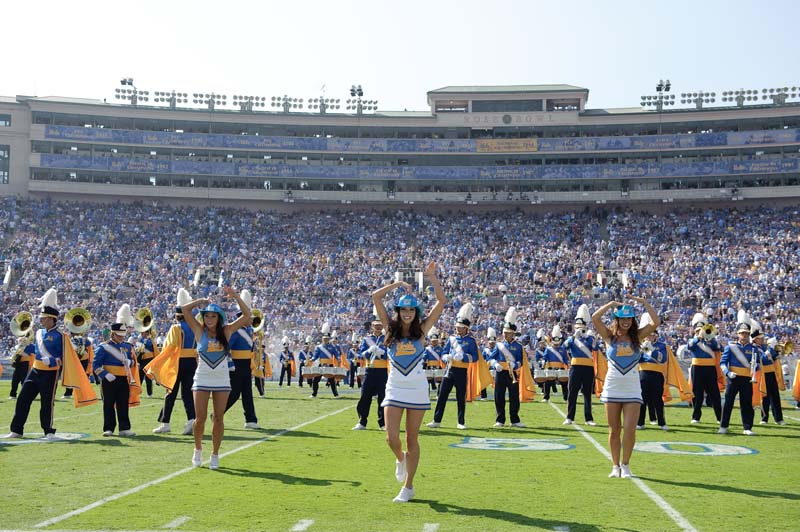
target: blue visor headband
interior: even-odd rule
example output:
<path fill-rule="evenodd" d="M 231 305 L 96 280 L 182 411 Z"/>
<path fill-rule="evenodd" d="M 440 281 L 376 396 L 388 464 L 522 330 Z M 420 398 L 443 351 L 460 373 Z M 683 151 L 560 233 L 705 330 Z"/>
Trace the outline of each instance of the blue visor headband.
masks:
<path fill-rule="evenodd" d="M 220 321 L 224 326 L 226 322 L 226 316 L 222 308 L 215 304 L 211 303 L 205 308 L 200 311 L 201 319 L 203 318 L 205 314 L 210 312 L 217 313 L 219 316 Z"/>
<path fill-rule="evenodd" d="M 625 304 L 617 307 L 613 313 L 614 317 L 619 318 L 635 318 L 635 313 L 633 307 L 630 305 Z"/>

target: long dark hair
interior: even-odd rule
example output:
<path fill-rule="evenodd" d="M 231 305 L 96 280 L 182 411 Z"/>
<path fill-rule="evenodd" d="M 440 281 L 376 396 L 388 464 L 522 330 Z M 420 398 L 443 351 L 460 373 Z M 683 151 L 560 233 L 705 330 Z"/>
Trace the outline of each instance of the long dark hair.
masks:
<path fill-rule="evenodd" d="M 634 352 L 638 352 L 640 348 L 639 329 L 637 319 L 634 317 L 630 318 L 632 322 L 630 327 L 626 333 L 625 333 L 629 338 Z M 611 335 L 611 340 L 620 339 L 624 339 L 624 335 L 619 335 L 620 332 L 619 327 L 619 318 L 615 317 L 609 328 Z"/>
<path fill-rule="evenodd" d="M 215 313 L 218 317 L 216 327 L 214 331 L 216 338 L 215 338 L 223 347 L 223 349 L 226 353 L 230 351 L 229 343 L 224 331 L 225 324 L 222 321 L 222 317 L 219 313 Z M 209 329 L 203 320 L 203 328 L 207 330 Z"/>
<path fill-rule="evenodd" d="M 390 345 L 396 338 L 400 338 L 402 331 L 401 321 L 399 315 L 399 311 L 396 311 L 396 319 L 390 320 L 387 334 L 384 341 L 384 345 Z M 408 339 L 417 340 L 423 337 L 419 312 L 417 311 L 413 320 L 410 325 Z"/>

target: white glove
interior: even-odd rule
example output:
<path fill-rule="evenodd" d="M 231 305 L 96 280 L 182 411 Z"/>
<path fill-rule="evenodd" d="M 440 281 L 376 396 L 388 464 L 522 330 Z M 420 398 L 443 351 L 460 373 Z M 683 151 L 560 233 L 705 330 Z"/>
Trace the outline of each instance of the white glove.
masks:
<path fill-rule="evenodd" d="M 320 365 L 319 360 L 314 360 L 311 365 L 311 367 L 318 367 Z"/>
<path fill-rule="evenodd" d="M 41 357 L 41 361 L 49 366 L 51 358 L 50 357 L 46 355 L 42 355 Z"/>
<path fill-rule="evenodd" d="M 442 361 L 446 363 L 449 363 L 453 357 L 453 356 L 449 354 L 446 354 L 442 356 Z"/>
<path fill-rule="evenodd" d="M 376 358 L 380 358 L 381 357 L 385 354 L 385 350 L 377 346 L 375 346 L 375 351 L 372 352 L 375 354 Z"/>
<path fill-rule="evenodd" d="M 736 373 L 731 371 L 732 372 L 728 372 L 727 375 L 729 379 L 734 379 L 738 376 L 737 375 Z"/>
<path fill-rule="evenodd" d="M 110 373 L 106 373 L 104 376 L 104 377 L 108 382 L 112 382 L 116 380 L 116 376 Z"/>
<path fill-rule="evenodd" d="M 457 354 L 453 355 L 453 360 L 458 361 L 458 362 L 462 361 L 464 357 L 463 354 L 459 353 L 455 353 Z"/>
<path fill-rule="evenodd" d="M 495 361 L 494 366 L 494 368 L 496 372 L 500 372 L 503 371 L 502 363 Z"/>
<path fill-rule="evenodd" d="M 130 368 L 132 364 L 132 362 L 130 359 L 126 358 L 125 357 L 124 362 L 126 368 Z"/>

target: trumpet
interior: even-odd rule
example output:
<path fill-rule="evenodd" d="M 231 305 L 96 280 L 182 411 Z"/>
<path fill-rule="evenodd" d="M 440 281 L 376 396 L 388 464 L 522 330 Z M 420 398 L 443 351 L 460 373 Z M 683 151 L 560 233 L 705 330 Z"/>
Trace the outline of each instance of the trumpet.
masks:
<path fill-rule="evenodd" d="M 252 309 L 252 326 L 254 332 L 258 332 L 262 330 L 265 324 L 264 320 L 264 316 L 262 311 L 258 309 Z"/>
<path fill-rule="evenodd" d="M 710 341 L 714 339 L 718 335 L 718 331 L 716 327 L 712 324 L 708 324 L 703 326 L 701 330 L 701 334 L 706 341 Z"/>
<path fill-rule="evenodd" d="M 33 329 L 33 316 L 30 312 L 22 311 L 15 315 L 11 320 L 10 327 L 12 334 L 17 337 L 23 337 L 28 336 Z"/>
<path fill-rule="evenodd" d="M 153 316 L 152 311 L 148 308 L 142 308 L 136 311 L 134 318 L 134 328 L 137 332 L 141 333 L 150 330 L 153 326 Z"/>
<path fill-rule="evenodd" d="M 71 309 L 66 313 L 64 320 L 67 328 L 73 335 L 84 335 L 89 329 L 92 322 L 92 317 L 88 310 L 78 307 Z"/>

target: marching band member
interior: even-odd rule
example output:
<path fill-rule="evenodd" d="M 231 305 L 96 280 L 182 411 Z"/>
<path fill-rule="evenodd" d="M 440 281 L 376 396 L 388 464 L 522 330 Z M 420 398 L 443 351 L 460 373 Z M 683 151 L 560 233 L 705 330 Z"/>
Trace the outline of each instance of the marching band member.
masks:
<path fill-rule="evenodd" d="M 219 451 L 224 433 L 224 414 L 227 409 L 228 397 L 231 387 L 231 373 L 230 366 L 232 362 L 228 353 L 231 349 L 231 339 L 238 331 L 252 323 L 252 314 L 249 306 L 235 290 L 227 286 L 223 288 L 225 296 L 236 300 L 241 314 L 234 322 L 226 325 L 226 317 L 222 308 L 206 299 L 198 299 L 183 306 L 183 312 L 188 325 L 197 339 L 198 363 L 192 386 L 197 414 L 193 432 L 194 436 L 194 450 L 191 464 L 196 467 L 202 465 L 202 443 L 205 425 L 208 414 L 208 403 L 210 398 L 213 404 L 212 451 L 209 465 L 209 469 L 217 469 L 219 465 Z M 197 321 L 190 311 L 201 306 L 205 307 L 199 313 L 201 322 Z M 246 386 L 251 390 L 249 378 Z"/>
<path fill-rule="evenodd" d="M 322 338 L 322 343 L 317 345 L 312 356 L 312 365 L 322 367 L 333 367 L 337 366 L 340 354 L 337 346 L 331 343 L 330 324 L 326 321 L 321 328 Z M 312 381 L 312 393 L 311 397 L 316 397 L 318 393 L 319 384 L 323 376 L 317 376 Z M 338 397 L 336 378 L 328 378 L 327 381 L 334 397 Z"/>
<path fill-rule="evenodd" d="M 348 379 L 350 388 L 354 388 L 357 383 L 360 390 L 362 386 L 361 380 L 357 376 L 359 364 L 358 337 L 354 331 L 351 337 L 351 347 L 348 349 L 347 358 L 349 366 L 348 375 Z"/>
<path fill-rule="evenodd" d="M 769 419 L 769 412 L 771 407 L 775 422 L 779 425 L 786 425 L 783 416 L 780 394 L 780 390 L 785 389 L 779 356 L 776 350 L 778 340 L 774 337 L 770 338 L 764 346 L 764 335 L 759 332 L 752 341 L 758 346 L 762 348 L 762 353 L 761 358 L 763 382 L 761 393 L 763 394 L 761 417 L 760 424 L 767 424 Z"/>
<path fill-rule="evenodd" d="M 497 337 L 496 330 L 488 326 L 486 335 L 487 339 L 487 347 L 482 348 L 481 352 L 489 367 L 493 368 L 493 362 L 491 359 L 491 354 L 497 344 Z M 488 397 L 488 393 L 486 388 L 481 391 L 479 401 L 485 401 Z"/>
<path fill-rule="evenodd" d="M 439 332 L 434 325 L 430 330 L 427 335 L 429 343 L 425 350 L 424 357 L 424 370 L 442 370 L 441 355 L 443 348 L 438 337 Z M 428 381 L 432 391 L 437 389 L 435 378 L 429 378 Z"/>
<path fill-rule="evenodd" d="M 384 431 L 385 423 L 384 412 L 381 406 L 385 396 L 388 373 L 388 360 L 384 344 L 383 325 L 381 320 L 377 317 L 371 322 L 372 329 L 371 334 L 365 336 L 359 347 L 359 357 L 367 361 L 364 380 L 361 389 L 361 395 L 356 408 L 359 420 L 352 430 L 362 430 L 366 428 L 373 397 L 377 395 L 378 403 L 377 415 L 379 428 Z"/>
<path fill-rule="evenodd" d="M 79 358 L 81 366 L 88 376 L 93 374 L 90 366 L 92 365 L 94 356 L 94 350 L 92 340 L 82 334 L 69 332 L 71 342 L 75 351 Z M 73 388 L 67 388 L 61 398 L 73 397 Z"/>
<path fill-rule="evenodd" d="M 285 335 L 282 339 L 283 350 L 279 356 L 279 361 L 281 365 L 281 372 L 279 380 L 279 386 L 282 386 L 284 378 L 286 375 L 287 387 L 291 385 L 291 379 L 294 374 L 295 376 L 295 359 L 289 348 L 289 338 Z"/>
<path fill-rule="evenodd" d="M 12 364 L 13 371 L 9 398 L 13 399 L 17 399 L 17 388 L 23 383 L 29 372 L 35 360 L 35 352 L 34 331 L 32 327 L 27 334 L 18 338 L 18 342 L 15 348 L 15 352 L 12 358 Z"/>
<path fill-rule="evenodd" d="M 693 402 L 693 411 L 691 423 L 695 424 L 700 422 L 705 394 L 709 398 L 717 420 L 719 423 L 722 410 L 720 392 L 718 381 L 718 360 L 721 349 L 711 325 L 703 313 L 695 313 L 691 323 L 694 330 L 694 337 L 688 341 L 687 348 L 692 357 L 690 373 L 692 384 Z"/>
<path fill-rule="evenodd" d="M 644 306 L 652 323 L 640 328 L 637 325 L 633 306 L 615 301 L 610 301 L 597 310 L 591 317 L 595 329 L 607 344 L 605 358 L 609 361 L 600 400 L 605 403 L 609 430 L 608 440 L 613 466 L 609 478 L 632 478 L 629 465 L 635 443 L 637 422 L 642 402 L 641 384 L 638 372 L 638 365 L 641 360 L 640 343 L 651 334 L 661 322 L 655 310 L 645 299 L 629 295 L 629 299 Z M 612 308 L 614 319 L 610 326 L 606 326 L 602 319 L 603 315 Z"/>
<path fill-rule="evenodd" d="M 45 437 L 49 439 L 55 439 L 56 429 L 52 427 L 53 419 L 53 406 L 59 370 L 63 363 L 65 345 L 69 343 L 68 338 L 57 329 L 57 320 L 59 313 L 57 306 L 57 291 L 52 287 L 43 296 L 40 307 L 39 320 L 42 328 L 36 331 L 34 340 L 35 350 L 33 366 L 23 383 L 15 408 L 15 412 L 10 428 L 11 432 L 3 438 L 21 438 L 24 433 L 24 428 L 32 403 L 36 397 L 40 395 L 40 421 Z"/>
<path fill-rule="evenodd" d="M 755 382 L 755 374 L 760 368 L 760 362 L 761 350 L 750 342 L 750 336 L 751 330 L 750 317 L 741 309 L 738 314 L 736 331 L 738 340 L 728 344 L 723 352 L 720 362 L 720 366 L 727 379 L 724 404 L 720 426 L 718 434 L 727 434 L 731 415 L 736 397 L 738 395 L 744 435 L 755 435 L 752 430 L 754 415 L 752 400 L 753 396 L 753 389 L 752 382 Z"/>
<path fill-rule="evenodd" d="M 118 422 L 119 426 L 119 436 L 128 437 L 137 435 L 131 429 L 131 424 L 129 416 L 129 404 L 133 396 L 135 404 L 138 404 L 138 394 L 132 392 L 133 388 L 141 389 L 136 379 L 138 372 L 133 346 L 125 341 L 126 327 L 124 309 L 120 309 L 115 322 L 111 324 L 111 337 L 109 341 L 101 343 L 96 351 L 92 368 L 94 374 L 101 381 L 103 402 L 103 436 L 108 437 L 113 436 Z M 126 312 L 130 313 L 129 306 Z"/>
<path fill-rule="evenodd" d="M 411 285 L 400 281 L 385 286 L 373 292 L 372 299 L 386 335 L 382 345 L 386 348 L 391 366 L 386 387 L 386 396 L 381 405 L 385 410 L 387 442 L 395 458 L 395 478 L 404 485 L 393 501 L 400 503 L 408 502 L 414 495 L 413 483 L 419 463 L 420 453 L 418 435 L 425 411 L 430 409 L 428 386 L 422 366 L 425 336 L 440 317 L 446 303 L 446 297 L 436 274 L 436 263 L 430 263 L 423 274 L 429 278 L 437 301 L 427 317 L 423 319 L 421 306 L 416 297 L 408 293 L 400 297 L 395 304 L 395 317 L 390 319 L 382 298 L 390 291 L 399 287 L 411 290 Z M 400 426 L 404 411 L 406 416 L 405 432 L 406 446 L 405 453 L 400 436 Z"/>
<path fill-rule="evenodd" d="M 637 429 L 644 429 L 645 414 L 649 410 L 655 414 L 657 423 L 662 430 L 669 430 L 665 420 L 663 395 L 665 380 L 666 367 L 669 361 L 668 346 L 658 338 L 657 329 L 653 331 L 641 345 L 642 353 L 642 359 L 639 367 L 643 404 L 640 411 L 637 423 Z M 651 324 L 649 314 L 645 313 L 639 320 L 639 329 Z"/>
<path fill-rule="evenodd" d="M 241 398 L 245 420 L 244 427 L 250 429 L 260 429 L 254 407 L 252 388 L 252 370 L 251 363 L 253 359 L 255 342 L 253 338 L 252 314 L 250 320 L 246 322 L 230 336 L 230 346 L 231 356 L 233 360 L 234 368 L 230 376 L 230 385 L 231 389 L 227 399 L 226 412 Z M 252 308 L 252 296 L 249 290 L 245 289 L 240 292 L 239 298 L 248 309 Z M 243 314 L 241 310 L 237 315 L 237 323 Z"/>
<path fill-rule="evenodd" d="M 303 348 L 299 351 L 298 356 L 299 367 L 298 378 L 299 386 L 303 387 L 304 378 L 303 375 L 303 368 L 311 362 L 312 352 L 310 348 L 310 344 L 312 340 L 311 336 L 306 336 Z M 307 383 L 310 387 L 312 379 L 307 379 Z"/>
<path fill-rule="evenodd" d="M 594 338 L 588 328 L 591 318 L 588 305 L 582 304 L 577 311 L 574 326 L 574 334 L 565 340 L 564 347 L 569 359 L 568 401 L 567 414 L 563 424 L 567 425 L 573 423 L 576 415 L 577 399 L 579 392 L 583 397 L 583 404 L 584 416 L 586 424 L 592 426 L 596 425 L 593 419 L 592 408 L 592 390 L 595 378 L 594 361 L 596 347 Z"/>
<path fill-rule="evenodd" d="M 435 408 L 433 421 L 426 425 L 430 428 L 439 428 L 443 417 L 446 404 L 453 387 L 456 387 L 457 413 L 457 429 L 463 430 L 467 428 L 465 422 L 466 399 L 468 384 L 468 370 L 470 363 L 477 363 L 480 358 L 476 341 L 469 333 L 473 308 L 470 303 L 466 303 L 460 309 L 457 314 L 455 326 L 457 335 L 449 337 L 442 351 L 442 359 L 447 365 L 447 369 L 440 386 L 437 403 Z"/>
<path fill-rule="evenodd" d="M 265 333 L 262 327 L 256 327 L 256 314 L 259 310 L 253 309 L 253 327 L 254 331 L 253 338 L 254 342 L 251 369 L 254 384 L 261 398 L 265 397 L 265 374 L 266 368 L 264 346 Z M 263 324 L 263 315 L 260 318 Z"/>
<path fill-rule="evenodd" d="M 503 427 L 506 421 L 505 410 L 505 396 L 507 390 L 509 397 L 509 418 L 512 426 L 522 428 L 526 427 L 519 418 L 521 387 L 532 391 L 533 385 L 527 363 L 527 358 L 523 346 L 515 340 L 517 328 L 516 321 L 517 314 L 515 307 L 510 307 L 506 313 L 503 328 L 503 341 L 496 343 L 489 356 L 496 373 L 494 399 L 496 411 L 496 418 L 495 427 Z"/>
<path fill-rule="evenodd" d="M 551 331 L 550 344 L 546 346 L 543 353 L 543 357 L 545 362 L 545 369 L 554 370 L 564 370 L 568 369 L 568 360 L 566 348 L 562 345 L 564 338 L 560 326 L 555 325 Z M 554 393 L 560 383 L 563 397 L 565 403 L 568 399 L 567 392 L 567 383 L 561 382 L 556 379 L 545 381 L 543 402 L 549 401 L 551 389 Z"/>
<path fill-rule="evenodd" d="M 151 432 L 156 433 L 171 433 L 170 425 L 171 415 L 179 390 L 187 419 L 182 435 L 192 435 L 196 414 L 193 396 L 191 389 L 194 376 L 197 369 L 197 356 L 195 336 L 185 319 L 182 307 L 192 301 L 189 293 L 183 288 L 179 288 L 177 295 L 177 305 L 175 309 L 175 321 L 170 328 L 159 356 L 155 357 L 145 368 L 145 373 L 167 389 L 168 393 L 165 397 L 164 404 L 158 416 L 159 426 Z"/>
<path fill-rule="evenodd" d="M 134 346 L 137 354 L 137 363 L 139 370 L 139 374 L 140 382 L 144 383 L 146 387 L 146 394 L 148 398 L 152 397 L 152 380 L 146 379 L 145 366 L 151 362 L 158 353 L 158 348 L 153 339 L 153 332 L 151 328 L 140 333 L 140 337 L 138 341 Z"/>

